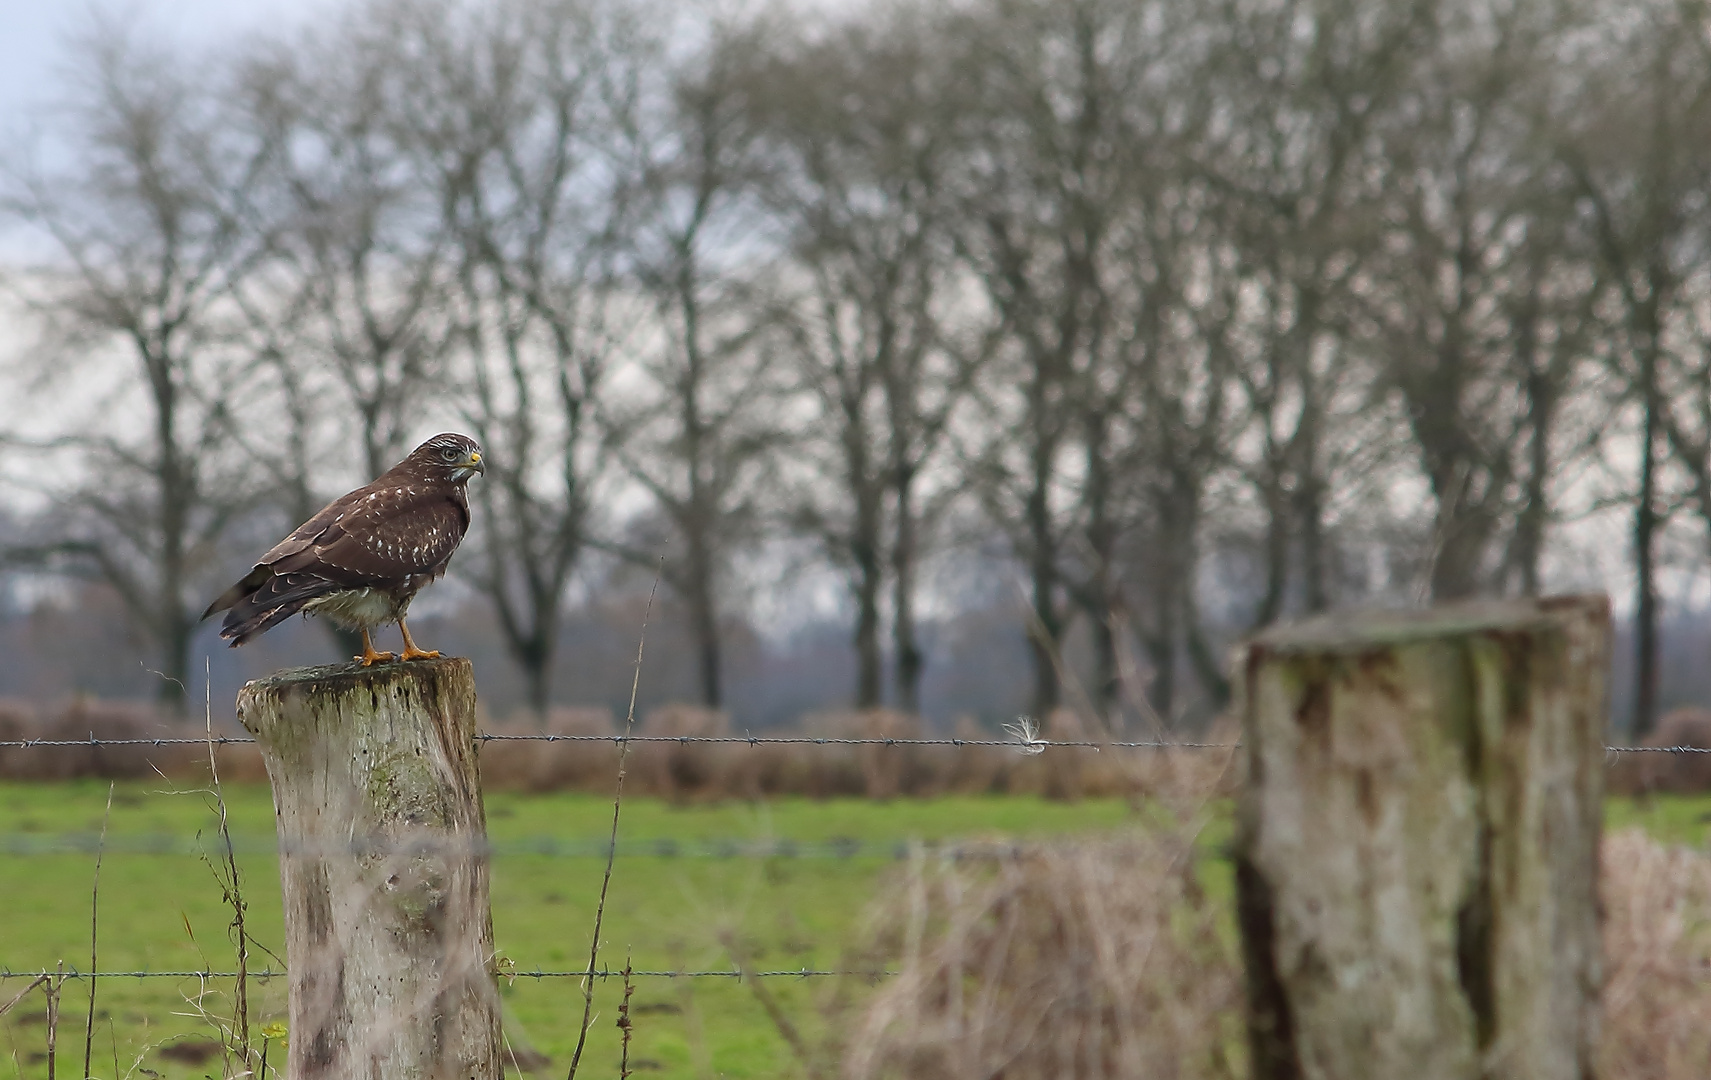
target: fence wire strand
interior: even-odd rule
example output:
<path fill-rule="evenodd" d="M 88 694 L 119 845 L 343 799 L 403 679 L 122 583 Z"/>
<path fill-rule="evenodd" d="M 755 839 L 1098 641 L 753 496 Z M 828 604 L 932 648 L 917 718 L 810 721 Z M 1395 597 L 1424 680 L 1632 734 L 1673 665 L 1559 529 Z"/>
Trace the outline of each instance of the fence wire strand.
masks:
<path fill-rule="evenodd" d="M 857 970 L 804 968 L 744 972 L 737 970 L 713 969 L 709 970 L 631 969 L 628 974 L 634 977 L 663 978 L 724 978 L 739 979 L 746 976 L 765 978 L 799 978 L 832 977 L 877 978 L 896 976 L 896 972 L 888 970 Z M 0 966 L 0 981 L 38 978 L 45 973 L 70 980 L 123 978 L 128 979 L 172 978 L 177 979 L 236 979 L 239 973 L 229 971 L 195 970 L 149 970 L 84 972 L 68 967 L 62 974 L 54 970 L 16 970 Z M 505 964 L 494 969 L 496 977 L 508 979 L 581 979 L 590 977 L 602 980 L 625 977 L 626 969 L 566 970 L 523 969 Z M 262 980 L 286 977 L 287 971 L 264 969 L 245 973 L 247 979 Z"/>
<path fill-rule="evenodd" d="M 1205 742 L 1162 740 L 1090 740 L 926 738 L 879 737 L 599 735 L 589 734 L 481 734 L 474 737 L 478 745 L 493 742 L 571 742 L 602 743 L 620 746 L 629 743 L 693 745 L 697 744 L 762 746 L 774 745 L 882 746 L 895 747 L 993 747 L 1035 753 L 1048 749 L 1075 749 L 1226 750 L 1241 749 L 1241 742 Z M 176 737 L 101 739 L 38 739 L 0 740 L 0 749 L 84 748 L 197 745 L 255 745 L 253 737 L 216 736 L 211 739 Z M 1607 753 L 1711 754 L 1711 747 L 1687 746 L 1629 746 L 1607 745 L 1602 748 Z"/>
<path fill-rule="evenodd" d="M 940 738 L 779 736 L 685 736 L 538 734 L 480 734 L 475 736 L 475 742 L 578 742 L 607 743 L 618 747 L 627 743 L 751 745 L 840 745 L 986 747 L 1021 749 L 1045 748 L 1136 749 L 1239 749 L 1240 743 L 1185 742 L 1156 740 L 1044 740 Z M 216 745 L 255 745 L 253 737 L 216 736 L 211 740 L 206 738 L 32 739 L 0 741 L 0 748 L 18 749 L 135 746 Z"/>

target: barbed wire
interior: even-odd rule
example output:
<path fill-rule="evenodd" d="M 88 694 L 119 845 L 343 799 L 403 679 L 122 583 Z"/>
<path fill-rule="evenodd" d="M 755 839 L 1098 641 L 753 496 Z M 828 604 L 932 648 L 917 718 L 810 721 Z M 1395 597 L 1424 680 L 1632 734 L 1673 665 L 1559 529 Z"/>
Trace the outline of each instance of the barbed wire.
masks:
<path fill-rule="evenodd" d="M 1605 753 L 1657 753 L 1680 754 L 1704 754 L 1711 753 L 1711 747 L 1685 746 L 1654 747 L 1648 746 L 1604 746 Z"/>
<path fill-rule="evenodd" d="M 1089 740 L 926 738 L 879 737 L 595 735 L 552 734 L 481 734 L 475 735 L 475 742 L 597 742 L 620 746 L 627 743 L 748 745 L 754 747 L 766 745 L 789 745 L 993 747 L 1026 750 L 1055 748 L 1122 749 L 1237 749 L 1241 744 L 1155 740 Z M 40 739 L 2 740 L 0 748 L 20 749 L 124 746 L 231 745 L 255 745 L 253 737 L 218 736 L 210 738 Z"/>
<path fill-rule="evenodd" d="M 85 739 L 29 739 L 0 741 L 0 748 L 11 749 L 92 747 L 123 746 L 165 746 L 188 745 L 206 746 L 210 741 L 216 745 L 253 744 L 257 741 L 249 737 L 216 736 L 211 739 L 206 737 L 190 738 L 143 738 L 101 739 L 93 737 Z"/>
<path fill-rule="evenodd" d="M 730 859 L 735 858 L 883 858 L 902 861 L 915 852 L 941 859 L 1016 859 L 1040 847 L 1060 851 L 1075 844 L 1062 838 L 1043 838 L 1038 841 L 977 841 L 898 838 L 863 840 L 849 837 L 809 840 L 786 838 L 759 840 L 715 837 L 683 840 L 671 836 L 619 841 L 615 854 L 629 857 Z M 446 853 L 503 857 L 526 856 L 564 858 L 605 857 L 613 851 L 606 839 L 535 836 L 508 841 L 448 840 L 435 837 L 358 839 L 347 842 L 280 843 L 274 836 L 234 834 L 231 849 L 240 854 L 280 854 L 304 856 Z M 0 833 L 0 855 L 19 857 L 98 853 L 176 856 L 200 854 L 204 849 L 198 838 L 171 834 L 108 834 L 104 841 L 97 833 Z"/>
<path fill-rule="evenodd" d="M 555 734 L 481 734 L 476 737 L 478 742 L 511 741 L 649 743 L 744 745 L 858 745 L 964 747 L 992 747 L 1019 750 L 1059 748 L 1176 749 L 1236 749 L 1241 743 L 1222 743 L 1152 740 L 1102 740 L 996 739 L 872 737 L 756 736 L 554 735 Z"/>
<path fill-rule="evenodd" d="M 481 734 L 475 735 L 475 743 L 506 742 L 592 742 L 621 746 L 627 743 L 693 745 L 816 745 L 912 747 L 992 747 L 1035 753 L 1048 749 L 1075 749 L 1232 750 L 1242 748 L 1241 742 L 1203 742 L 1164 740 L 1098 740 L 1004 739 L 782 736 L 702 736 L 558 734 Z M 0 749 L 22 749 L 195 746 L 256 745 L 254 737 L 216 736 L 210 738 L 167 737 L 0 740 Z M 1629 746 L 1607 745 L 1602 748 L 1607 753 L 1711 754 L 1711 747 L 1687 746 Z"/>
<path fill-rule="evenodd" d="M 494 970 L 498 977 L 509 979 L 573 979 L 592 978 L 604 980 L 628 976 L 654 978 L 788 978 L 849 977 L 870 978 L 893 977 L 898 972 L 888 970 L 830 969 L 799 968 L 743 972 L 735 969 L 683 970 L 659 969 L 655 970 L 635 969 L 557 970 L 523 969 L 501 963 Z M 141 979 L 163 978 L 184 979 L 236 979 L 239 973 L 230 971 L 194 970 L 146 970 L 81 972 L 73 968 L 18 971 L 0 966 L 0 980 L 34 979 L 44 976 L 74 980 L 114 978 Z M 288 971 L 264 969 L 245 973 L 246 978 L 262 981 L 286 977 Z"/>

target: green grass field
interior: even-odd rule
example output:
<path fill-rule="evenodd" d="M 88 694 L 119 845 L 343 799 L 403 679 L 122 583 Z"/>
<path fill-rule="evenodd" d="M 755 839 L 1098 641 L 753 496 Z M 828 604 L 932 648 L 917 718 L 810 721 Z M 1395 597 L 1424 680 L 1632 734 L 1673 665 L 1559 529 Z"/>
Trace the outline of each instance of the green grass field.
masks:
<path fill-rule="evenodd" d="M 730 970 L 732 941 L 758 969 L 846 967 L 861 918 L 898 873 L 898 845 L 1065 835 L 1132 825 L 1130 811 L 1118 800 L 1056 803 L 1024 798 L 947 798 L 930 801 L 801 800 L 681 807 L 636 798 L 625 803 L 604 935 L 601 965 L 620 969 L 627 955 L 637 969 Z M 498 948 L 520 974 L 503 989 L 507 1036 L 523 1060 L 544 1053 L 554 1074 L 567 1066 L 582 1011 L 577 979 L 528 977 L 529 971 L 569 971 L 585 965 L 612 804 L 599 796 L 498 793 L 486 800 L 493 843 L 493 907 Z M 205 794 L 175 792 L 158 783 L 125 783 L 116 788 L 101 879 L 100 968 L 108 971 L 231 969 L 230 912 L 197 848 L 216 851 L 216 820 Z M 0 785 L 0 964 L 15 972 L 88 967 L 91 875 L 108 789 L 104 782 Z M 797 1058 L 750 988 L 729 979 L 637 979 L 631 1065 L 640 1075 L 755 1077 L 801 1075 Z M 112 978 L 98 983 L 93 1075 L 179 1078 L 218 1075 L 210 1024 L 197 1012 L 229 1013 L 230 980 Z M 278 954 L 282 935 L 267 788 L 244 784 L 225 790 L 255 939 Z M 872 992 L 865 979 L 774 979 L 765 984 L 810 1044 Z M 1642 804 L 1613 799 L 1606 814 L 1612 828 L 1636 823 L 1667 842 L 1704 846 L 1711 828 L 1711 799 L 1663 797 Z M 5 1018 L 0 1077 L 45 1077 L 45 1008 L 38 991 Z M 623 987 L 615 980 L 597 984 L 593 1027 L 581 1074 L 616 1076 L 619 1050 L 614 1018 Z M 57 1063 L 62 1076 L 81 1075 L 88 983 L 64 983 Z M 284 983 L 252 981 L 252 1024 L 283 1020 Z M 1221 819 L 1203 837 L 1207 852 L 1216 851 L 1228 829 Z M 15 977 L 0 981 L 0 1005 L 27 983 Z M 258 949 L 253 967 L 281 966 Z"/>
<path fill-rule="evenodd" d="M 846 964 L 854 928 L 899 865 L 893 850 L 901 843 L 1059 835 L 1118 827 L 1128 814 L 1119 800 L 1056 803 L 1020 798 L 947 798 L 928 802 L 798 801 L 675 808 L 649 799 L 626 801 L 603 938 L 602 965 L 621 969 L 627 954 L 637 969 L 731 969 L 730 940 L 757 969 L 837 968 Z M 121 784 L 116 791 L 101 875 L 99 966 L 102 970 L 231 970 L 233 957 L 220 890 L 195 848 L 217 851 L 216 819 L 204 794 L 171 792 L 157 782 Z M 534 796 L 500 792 L 488 797 L 496 944 L 519 973 L 584 967 L 611 812 L 610 799 L 573 794 Z M 90 888 L 107 784 L 0 784 L 0 962 L 14 972 L 88 967 Z M 794 1055 L 750 989 L 730 979 L 637 979 L 631 1066 L 643 1075 L 781 1076 L 799 1072 Z M 211 1049 L 211 1029 L 192 1003 L 203 988 L 196 979 L 100 979 L 93 1072 L 100 1076 L 217 1076 L 218 1060 L 194 1060 Z M 255 940 L 282 951 L 270 797 L 265 786 L 227 786 L 226 795 Z M 517 977 L 504 991 L 507 1038 L 552 1058 L 552 1073 L 567 1066 L 581 1016 L 581 993 L 576 979 Z M 766 985 L 810 1042 L 823 1034 L 829 999 L 857 1005 L 868 984 L 858 979 L 771 979 Z M 6 1018 L 0 1076 L 45 1076 L 45 1009 L 38 991 Z M 615 1014 L 623 987 L 615 980 L 596 985 L 596 1011 L 582 1075 L 615 1076 L 619 1060 Z M 65 982 L 56 1060 L 62 1075 L 81 1075 L 88 982 Z M 284 984 L 278 979 L 252 985 L 252 1023 L 283 1020 Z M 207 1012 L 230 1012 L 230 980 L 211 984 Z M 13 977 L 0 984 L 0 1004 L 27 983 Z M 779 854 L 721 854 L 738 844 Z M 282 966 L 259 951 L 252 967 Z"/>

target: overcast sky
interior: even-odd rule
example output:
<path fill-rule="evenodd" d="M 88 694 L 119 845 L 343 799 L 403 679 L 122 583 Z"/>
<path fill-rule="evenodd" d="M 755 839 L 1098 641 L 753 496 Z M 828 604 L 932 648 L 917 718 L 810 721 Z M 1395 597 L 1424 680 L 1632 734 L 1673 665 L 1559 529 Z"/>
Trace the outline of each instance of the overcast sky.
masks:
<path fill-rule="evenodd" d="M 13 131 L 35 106 L 56 98 L 65 67 L 66 41 L 96 18 L 97 13 L 106 13 L 185 42 L 204 45 L 231 34 L 293 25 L 304 13 L 326 5 L 326 0 L 104 0 L 98 3 L 85 0 L 0 0 L 0 113 L 6 129 Z"/>

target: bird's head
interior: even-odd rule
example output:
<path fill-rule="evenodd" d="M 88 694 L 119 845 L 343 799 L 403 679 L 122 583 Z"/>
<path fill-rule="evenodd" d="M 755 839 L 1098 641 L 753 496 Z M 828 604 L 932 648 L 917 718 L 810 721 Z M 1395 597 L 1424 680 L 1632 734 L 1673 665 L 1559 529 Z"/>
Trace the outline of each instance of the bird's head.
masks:
<path fill-rule="evenodd" d="M 405 460 L 422 472 L 458 483 L 466 482 L 473 474 L 486 472 L 480 445 L 467 436 L 457 433 L 442 433 L 431 438 L 416 448 Z"/>

